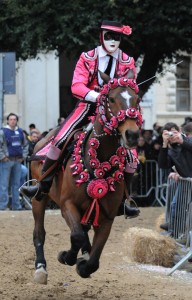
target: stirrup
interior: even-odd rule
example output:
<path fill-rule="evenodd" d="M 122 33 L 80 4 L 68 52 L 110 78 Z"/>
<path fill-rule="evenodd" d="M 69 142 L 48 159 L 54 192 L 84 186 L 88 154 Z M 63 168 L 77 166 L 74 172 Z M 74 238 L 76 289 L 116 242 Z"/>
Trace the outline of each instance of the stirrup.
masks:
<path fill-rule="evenodd" d="M 33 183 L 34 181 L 37 186 L 38 182 L 37 179 L 32 179 L 30 180 L 29 180 L 25 182 L 24 182 L 22 186 L 20 186 L 19 191 L 24 197 L 28 197 L 22 192 L 21 188 L 24 186 L 29 186 L 29 183 L 32 182 Z M 34 196 L 30 198 L 32 199 L 36 197 L 39 191 L 39 187 L 38 189 Z"/>
<path fill-rule="evenodd" d="M 137 208 L 140 214 L 140 211 L 134 199 L 132 199 L 129 195 L 129 198 L 127 199 L 125 199 L 124 204 L 124 215 L 125 219 L 126 219 L 130 218 L 129 219 L 137 217 L 139 214 L 135 216 L 128 216 L 126 213 L 126 209 L 125 205 L 127 202 L 128 206 L 135 208 Z M 131 203 L 135 204 L 132 206 Z"/>

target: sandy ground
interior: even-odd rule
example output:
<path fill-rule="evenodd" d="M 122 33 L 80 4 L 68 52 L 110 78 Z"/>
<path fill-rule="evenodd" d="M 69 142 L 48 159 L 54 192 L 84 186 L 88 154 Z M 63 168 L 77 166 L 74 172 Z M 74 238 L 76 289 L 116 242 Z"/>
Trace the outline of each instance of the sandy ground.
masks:
<path fill-rule="evenodd" d="M 144 228 L 155 229 L 155 224 L 156 220 L 163 211 L 163 208 L 141 208 L 141 214 L 137 219 L 127 220 L 123 216 L 117 217 L 114 223 L 111 234 L 108 240 L 101 257 L 99 270 L 88 279 L 83 279 L 77 275 L 75 267 L 71 267 L 62 265 L 57 261 L 57 255 L 60 250 L 67 250 L 69 247 L 69 231 L 58 210 L 47 210 L 46 215 L 45 224 L 47 233 L 45 251 L 48 267 L 48 285 L 41 285 L 33 283 L 34 267 L 34 249 L 32 240 L 33 222 L 32 211 L 13 212 L 9 211 L 4 212 L 0 211 L 0 280 L 0 300 L 30 300 L 53 299 L 58 300 L 63 299 L 68 300 L 103 299 L 139 300 L 170 299 L 187 300 L 192 299 L 192 273 L 183 268 L 173 273 L 172 276 L 166 276 L 170 269 L 156 266 L 143 265 L 132 262 L 127 255 L 127 247 L 130 246 L 125 244 L 125 234 L 129 228 L 134 226 Z"/>

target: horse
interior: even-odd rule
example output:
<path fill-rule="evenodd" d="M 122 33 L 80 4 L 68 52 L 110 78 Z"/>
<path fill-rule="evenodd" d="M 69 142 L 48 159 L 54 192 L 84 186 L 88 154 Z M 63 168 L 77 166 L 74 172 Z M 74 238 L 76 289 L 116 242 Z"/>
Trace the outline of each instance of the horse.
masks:
<path fill-rule="evenodd" d="M 125 166 L 129 161 L 129 157 L 132 148 L 136 147 L 140 129 L 142 122 L 142 117 L 139 103 L 138 88 L 134 80 L 123 77 L 117 79 L 111 79 L 103 87 L 97 99 L 97 106 L 95 115 L 90 117 L 90 124 L 81 132 L 76 134 L 76 139 L 73 143 L 73 151 L 69 152 L 68 159 L 64 159 L 65 163 L 64 168 L 59 168 L 57 174 L 54 178 L 52 186 L 48 195 L 40 202 L 33 198 L 32 203 L 32 210 L 35 223 L 33 234 L 33 240 L 36 253 L 34 281 L 39 283 L 46 284 L 48 274 L 46 268 L 46 261 L 44 253 L 45 233 L 44 220 L 46 205 L 49 197 L 59 206 L 62 216 L 70 229 L 70 234 L 71 248 L 66 251 L 60 251 L 58 255 L 58 261 L 63 264 L 72 266 L 76 264 L 76 272 L 83 278 L 88 278 L 93 273 L 98 270 L 100 257 L 111 230 L 113 222 L 124 195 L 124 190 L 125 186 L 124 177 Z M 38 180 L 41 176 L 42 162 L 37 160 L 31 161 L 31 170 L 32 178 Z M 89 242 L 88 231 L 92 225 L 94 234 L 92 244 Z M 80 249 L 84 248 L 86 255 L 78 257 Z"/>

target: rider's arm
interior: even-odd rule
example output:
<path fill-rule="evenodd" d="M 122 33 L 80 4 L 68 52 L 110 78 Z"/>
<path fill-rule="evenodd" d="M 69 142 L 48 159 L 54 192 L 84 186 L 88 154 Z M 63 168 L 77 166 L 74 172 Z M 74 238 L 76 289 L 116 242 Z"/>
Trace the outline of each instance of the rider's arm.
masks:
<path fill-rule="evenodd" d="M 100 94 L 96 92 L 87 87 L 89 82 L 89 68 L 87 60 L 86 62 L 83 54 L 82 53 L 76 65 L 74 72 L 71 89 L 73 96 L 81 100 L 92 101 L 90 102 L 95 102 L 97 97 Z"/>

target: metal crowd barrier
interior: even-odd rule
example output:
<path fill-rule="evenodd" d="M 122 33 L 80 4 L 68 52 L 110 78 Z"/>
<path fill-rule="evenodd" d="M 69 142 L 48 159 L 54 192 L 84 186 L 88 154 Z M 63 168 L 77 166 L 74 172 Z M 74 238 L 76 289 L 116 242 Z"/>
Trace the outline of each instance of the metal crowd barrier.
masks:
<path fill-rule="evenodd" d="M 136 180 L 132 180 L 134 181 L 131 186 L 131 190 L 130 192 L 133 197 L 138 198 L 145 198 L 149 197 L 152 192 L 154 195 L 154 200 L 153 200 L 151 205 L 155 207 L 156 204 L 161 206 L 164 207 L 166 203 L 166 197 L 167 179 L 169 171 L 167 170 L 163 170 L 158 167 L 158 163 L 154 160 L 146 160 L 145 163 L 140 163 L 136 172 Z"/>
<path fill-rule="evenodd" d="M 190 258 L 192 257 L 192 178 L 181 178 L 177 181 L 172 179 L 168 179 L 166 198 L 167 202 L 166 203 L 166 221 L 169 225 L 169 230 L 172 234 L 173 238 L 177 239 L 183 236 L 186 239 L 185 246 L 190 248 L 188 252 L 170 271 L 167 275 L 171 275 L 174 272 L 184 263 Z"/>
<path fill-rule="evenodd" d="M 188 237 L 189 232 L 192 228 L 192 178 L 181 178 L 177 181 L 172 179 L 168 179 L 167 185 L 166 200 L 166 221 L 169 225 L 169 231 L 172 231 L 173 238 L 177 239 L 182 236 Z"/>

